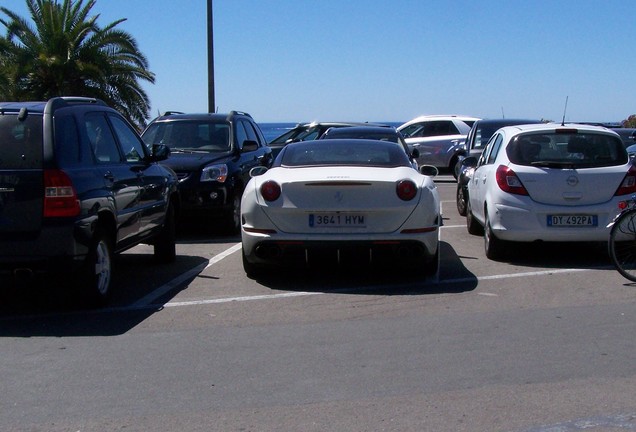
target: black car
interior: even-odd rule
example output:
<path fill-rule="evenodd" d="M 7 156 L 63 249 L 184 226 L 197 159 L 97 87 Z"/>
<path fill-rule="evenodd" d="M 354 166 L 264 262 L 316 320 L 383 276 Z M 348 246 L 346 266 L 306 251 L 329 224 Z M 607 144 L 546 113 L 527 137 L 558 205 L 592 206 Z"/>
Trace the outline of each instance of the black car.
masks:
<path fill-rule="evenodd" d="M 306 141 L 319 139 L 329 128 L 338 128 L 356 126 L 370 126 L 370 123 L 354 122 L 313 122 L 309 123 L 299 123 L 296 126 L 270 141 L 268 144 L 272 150 L 272 154 L 275 159 L 284 146 L 292 142 Z M 382 126 L 378 124 L 372 124 L 376 126 Z"/>
<path fill-rule="evenodd" d="M 42 102 L 0 102 L 0 275 L 8 280 L 30 278 L 40 273 L 57 272 L 75 282 L 82 295 L 92 303 L 103 304 L 111 294 L 112 256 L 142 242 L 154 245 L 154 255 L 161 263 L 175 260 L 175 215 L 180 207 L 176 174 L 157 163 L 168 156 L 169 150 L 163 146 L 153 146 L 150 151 L 127 121 L 116 111 L 97 99 L 62 97 Z"/>
<path fill-rule="evenodd" d="M 468 157 L 479 158 L 489 140 L 496 131 L 502 127 L 523 124 L 534 124 L 541 123 L 541 120 L 529 119 L 483 119 L 475 122 L 472 126 L 467 136 L 464 149 L 461 153 L 455 169 L 455 176 L 457 180 L 456 203 L 459 214 L 465 217 L 467 208 L 466 205 L 468 197 L 468 183 L 473 171 L 473 167 L 462 163 Z"/>
<path fill-rule="evenodd" d="M 168 146 L 171 151 L 170 157 L 162 163 L 177 172 L 181 194 L 183 215 L 205 220 L 212 216 L 220 220 L 224 228 L 231 233 L 237 233 L 240 228 L 240 203 L 244 188 L 250 178 L 249 173 L 252 168 L 259 166 L 269 167 L 273 160 L 270 149 L 267 145 L 261 130 L 250 115 L 243 112 L 233 111 L 228 114 L 198 114 L 168 113 L 153 120 L 142 134 L 142 139 L 150 146 L 160 144 Z"/>
<path fill-rule="evenodd" d="M 364 126 L 357 126 L 330 128 L 322 134 L 319 139 L 340 139 L 344 138 L 355 139 L 373 139 L 383 141 L 389 141 L 398 144 L 403 147 L 405 152 L 409 158 L 414 168 L 418 169 L 417 160 L 419 153 L 418 149 L 411 150 L 405 141 L 401 133 L 393 127 L 385 126 L 372 126 L 366 125 Z"/>
<path fill-rule="evenodd" d="M 612 128 L 612 130 L 618 134 L 621 138 L 625 147 L 626 148 L 635 144 L 636 144 L 636 128 Z"/>

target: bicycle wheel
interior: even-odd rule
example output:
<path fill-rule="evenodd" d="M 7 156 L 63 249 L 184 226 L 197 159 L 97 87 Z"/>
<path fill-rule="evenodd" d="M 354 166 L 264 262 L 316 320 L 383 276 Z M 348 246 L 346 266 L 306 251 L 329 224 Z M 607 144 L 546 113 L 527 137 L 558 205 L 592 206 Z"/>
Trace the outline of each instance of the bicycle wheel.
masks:
<path fill-rule="evenodd" d="M 611 229 L 608 247 L 610 257 L 614 265 L 620 274 L 631 281 L 636 282 L 636 208 L 621 214 L 615 222 Z"/>

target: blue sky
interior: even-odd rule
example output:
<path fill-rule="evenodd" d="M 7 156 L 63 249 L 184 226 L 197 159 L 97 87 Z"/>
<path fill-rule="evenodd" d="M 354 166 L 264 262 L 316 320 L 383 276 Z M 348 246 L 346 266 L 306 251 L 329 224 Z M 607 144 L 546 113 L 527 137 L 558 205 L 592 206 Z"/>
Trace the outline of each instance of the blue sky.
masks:
<path fill-rule="evenodd" d="M 421 114 L 463 114 L 484 118 L 525 117 L 561 120 L 568 99 L 566 121 L 620 121 L 636 113 L 636 66 L 631 48 L 636 39 L 636 2 L 632 0 L 473 1 L 379 0 L 214 0 L 215 96 L 218 111 L 242 110 L 251 113 L 258 122 L 351 121 L 406 121 Z M 156 74 L 156 84 L 145 86 L 152 103 L 152 115 L 168 110 L 204 113 L 208 108 L 206 22 L 206 0 L 98 0 L 93 10 L 103 25 L 124 17 L 128 20 L 118 26 L 133 35 L 150 63 L 150 70 Z M 2 0 L 1 5 L 27 17 L 25 0 Z"/>

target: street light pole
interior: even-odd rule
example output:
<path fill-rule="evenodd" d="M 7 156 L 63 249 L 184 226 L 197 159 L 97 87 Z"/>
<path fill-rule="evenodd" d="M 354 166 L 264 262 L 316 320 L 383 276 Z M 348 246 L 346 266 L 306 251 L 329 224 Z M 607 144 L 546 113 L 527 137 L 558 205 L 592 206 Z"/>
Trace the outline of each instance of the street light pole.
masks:
<path fill-rule="evenodd" d="M 215 103 L 215 93 L 214 70 L 214 55 L 213 32 L 213 0 L 207 0 L 207 27 L 208 59 L 208 112 L 212 113 L 216 112 Z"/>

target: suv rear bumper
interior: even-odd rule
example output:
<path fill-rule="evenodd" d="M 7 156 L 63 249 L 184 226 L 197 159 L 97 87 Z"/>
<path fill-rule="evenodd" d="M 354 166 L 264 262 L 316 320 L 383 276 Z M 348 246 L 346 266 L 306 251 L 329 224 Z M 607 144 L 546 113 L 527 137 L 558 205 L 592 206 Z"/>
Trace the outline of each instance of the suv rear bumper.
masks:
<path fill-rule="evenodd" d="M 86 234 L 81 224 L 77 223 L 73 225 L 64 224 L 45 226 L 38 232 L 33 233 L 13 234 L 11 240 L 0 240 L 0 274 L 10 274 L 18 270 L 28 270 L 34 273 L 69 271 L 74 271 L 82 264 L 88 252 L 90 236 Z"/>

